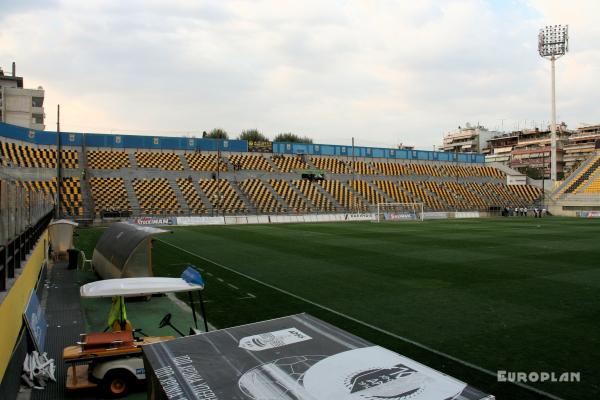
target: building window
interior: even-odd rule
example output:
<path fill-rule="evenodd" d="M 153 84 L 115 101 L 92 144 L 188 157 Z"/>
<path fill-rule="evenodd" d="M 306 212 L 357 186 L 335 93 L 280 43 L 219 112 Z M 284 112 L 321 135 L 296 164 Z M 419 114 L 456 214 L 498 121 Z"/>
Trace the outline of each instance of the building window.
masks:
<path fill-rule="evenodd" d="M 44 118 L 43 114 L 32 114 L 32 117 L 33 123 L 38 124 L 43 124 L 44 122 Z"/>
<path fill-rule="evenodd" d="M 42 107 L 43 105 L 44 98 L 42 97 L 32 97 L 32 107 Z"/>

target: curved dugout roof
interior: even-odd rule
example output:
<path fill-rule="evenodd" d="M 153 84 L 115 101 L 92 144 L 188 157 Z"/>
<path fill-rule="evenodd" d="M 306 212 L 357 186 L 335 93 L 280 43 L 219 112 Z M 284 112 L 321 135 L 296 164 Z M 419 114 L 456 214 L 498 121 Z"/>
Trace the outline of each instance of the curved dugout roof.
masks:
<path fill-rule="evenodd" d="M 153 227 L 141 226 L 124 222 L 117 222 L 108 227 L 97 242 L 93 255 L 93 264 L 100 277 L 104 279 L 130 277 L 152 276 L 150 252 L 150 240 L 152 236 L 160 234 L 169 233 L 170 231 Z"/>
<path fill-rule="evenodd" d="M 74 229 L 79 225 L 75 222 L 70 220 L 62 219 L 60 220 L 52 221 L 49 225 L 50 242 L 54 251 L 59 253 L 63 253 L 69 249 L 73 248 L 73 235 Z"/>

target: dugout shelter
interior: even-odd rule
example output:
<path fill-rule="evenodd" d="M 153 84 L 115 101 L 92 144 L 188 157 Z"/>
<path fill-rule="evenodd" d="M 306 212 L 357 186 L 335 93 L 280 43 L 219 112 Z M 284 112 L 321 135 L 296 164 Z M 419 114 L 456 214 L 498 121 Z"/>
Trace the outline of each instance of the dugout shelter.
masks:
<path fill-rule="evenodd" d="M 170 233 L 171 231 L 158 228 L 133 224 L 125 222 L 116 222 L 107 228 L 98 241 L 93 253 L 92 261 L 94 268 L 102 279 L 149 277 L 153 276 L 152 261 L 152 238 L 156 235 Z"/>

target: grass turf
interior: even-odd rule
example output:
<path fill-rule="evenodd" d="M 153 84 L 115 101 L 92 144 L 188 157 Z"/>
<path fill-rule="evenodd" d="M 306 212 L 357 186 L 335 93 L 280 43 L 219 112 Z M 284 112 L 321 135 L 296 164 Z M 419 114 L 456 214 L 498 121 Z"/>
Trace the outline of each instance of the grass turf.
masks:
<path fill-rule="evenodd" d="M 502 219 L 458 220 L 372 224 L 363 223 L 185 227 L 174 228 L 174 234 L 158 237 L 154 252 L 155 275 L 177 276 L 188 261 L 200 268 L 207 282 L 206 291 L 208 318 L 216 327 L 226 327 L 306 311 L 378 344 L 385 346 L 504 398 L 544 398 L 511 385 L 498 383 L 496 379 L 258 283 L 231 271 L 236 271 L 367 323 L 408 338 L 490 370 L 564 372 L 581 372 L 581 383 L 532 383 L 535 387 L 565 398 L 596 399 L 600 390 L 600 374 L 595 366 L 600 352 L 600 264 L 600 221 L 556 218 L 510 218 Z M 90 230 L 81 232 L 80 245 L 90 248 L 100 232 Z M 204 258 L 199 258 L 172 246 L 174 245 Z"/>

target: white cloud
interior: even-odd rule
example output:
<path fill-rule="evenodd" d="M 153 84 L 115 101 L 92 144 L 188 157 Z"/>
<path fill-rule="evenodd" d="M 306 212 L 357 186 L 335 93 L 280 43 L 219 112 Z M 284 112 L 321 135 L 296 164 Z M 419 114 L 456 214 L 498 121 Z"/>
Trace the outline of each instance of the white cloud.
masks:
<path fill-rule="evenodd" d="M 303 1 L 98 1 L 63 0 L 52 5 L 33 1 L 12 3 L 1 18 L 0 58 L 6 67 L 14 59 L 28 86 L 43 85 L 46 89 L 47 126 L 54 129 L 55 104 L 62 103 L 63 129 L 105 131 L 110 129 L 146 132 L 198 132 L 220 126 L 235 134 L 246 128 L 258 128 L 270 135 L 286 131 L 307 135 L 322 143 L 348 143 L 353 135 L 359 144 L 391 146 L 401 142 L 428 149 L 440 143 L 443 133 L 468 121 L 509 128 L 549 119 L 549 63 L 537 56 L 536 37 L 540 26 L 557 23 L 570 23 L 571 53 L 557 63 L 557 88 L 559 117 L 572 125 L 600 120 L 597 77 L 600 67 L 600 29 L 593 18 L 600 12 L 597 2 L 529 1 L 496 2 L 478 1 Z"/>

